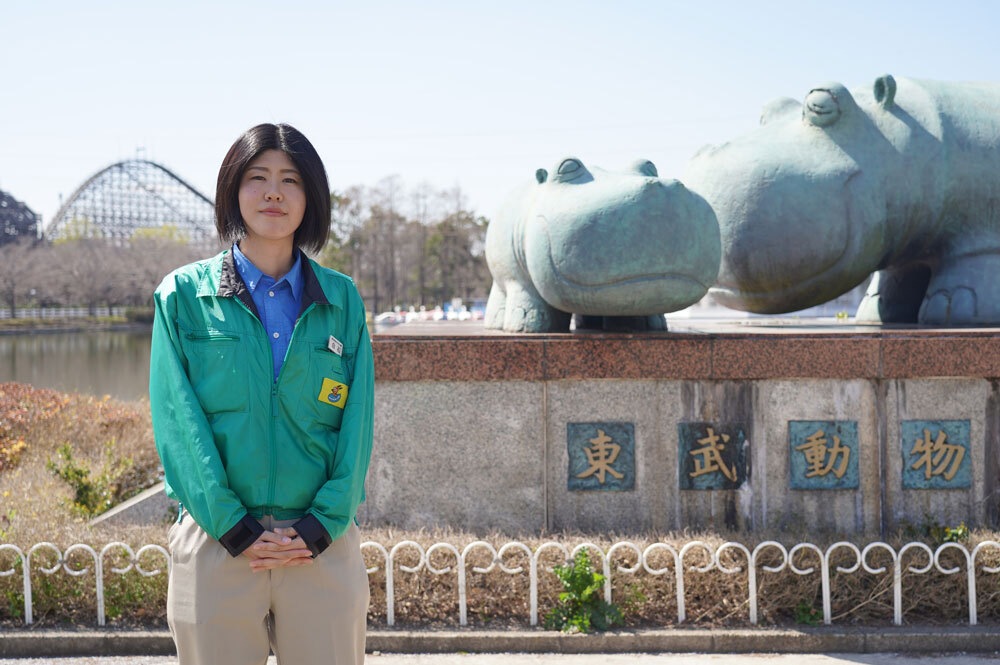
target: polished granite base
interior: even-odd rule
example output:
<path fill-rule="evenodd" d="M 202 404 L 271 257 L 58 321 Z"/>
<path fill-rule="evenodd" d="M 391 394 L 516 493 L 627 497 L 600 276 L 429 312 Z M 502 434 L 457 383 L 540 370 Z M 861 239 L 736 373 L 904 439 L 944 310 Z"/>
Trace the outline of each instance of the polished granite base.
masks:
<path fill-rule="evenodd" d="M 668 332 L 616 333 L 582 331 L 557 334 L 513 334 L 484 329 L 481 322 L 434 322 L 401 324 L 377 333 L 373 339 L 377 380 L 402 381 L 425 380 L 530 380 L 616 378 L 704 379 L 833 378 L 1000 377 L 1000 328 L 946 328 L 863 325 L 829 319 L 755 318 L 740 320 L 670 320 Z"/>

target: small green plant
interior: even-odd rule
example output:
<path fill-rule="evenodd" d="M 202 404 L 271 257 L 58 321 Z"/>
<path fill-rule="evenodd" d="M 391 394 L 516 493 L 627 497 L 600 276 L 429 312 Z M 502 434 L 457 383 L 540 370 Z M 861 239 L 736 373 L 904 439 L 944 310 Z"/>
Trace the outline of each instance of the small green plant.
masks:
<path fill-rule="evenodd" d="M 625 610 L 631 612 L 637 610 L 639 605 L 647 601 L 647 597 L 641 590 L 638 584 L 633 584 L 628 587 L 623 605 Z"/>
<path fill-rule="evenodd" d="M 587 553 L 581 550 L 576 556 L 573 562 L 560 566 L 556 566 L 553 571 L 559 579 L 563 587 L 558 604 L 549 611 L 545 619 L 546 628 L 569 632 L 591 632 L 591 630 L 605 630 L 623 623 L 623 615 L 621 609 L 614 604 L 606 602 L 601 595 L 604 580 L 604 576 L 595 572 Z"/>
<path fill-rule="evenodd" d="M 0 541 L 6 541 L 9 536 L 9 529 L 13 519 L 16 517 L 17 513 L 16 509 L 11 508 L 0 514 Z M 6 497 L 10 492 L 5 492 L 1 496 Z"/>
<path fill-rule="evenodd" d="M 931 541 L 936 547 L 951 542 L 957 543 L 965 541 L 969 535 L 969 529 L 962 521 L 958 526 L 949 527 L 941 524 L 928 514 L 925 514 L 923 523 L 916 525 L 905 523 L 904 534 L 908 537 Z"/>
<path fill-rule="evenodd" d="M 134 464 L 132 458 L 116 459 L 114 452 L 114 438 L 105 443 L 105 458 L 100 472 L 93 478 L 89 465 L 74 458 L 72 448 L 69 443 L 65 443 L 58 448 L 57 453 L 60 463 L 48 458 L 45 466 L 48 470 L 69 484 L 75 494 L 69 509 L 78 516 L 88 518 L 105 512 L 125 497 L 121 496 L 123 489 L 121 480 Z"/>
<path fill-rule="evenodd" d="M 812 602 L 807 599 L 801 599 L 795 608 L 795 613 L 794 617 L 797 624 L 803 624 L 813 626 L 818 625 L 822 618 L 822 612 L 815 608 Z"/>
<path fill-rule="evenodd" d="M 24 597 L 23 592 L 17 591 L 13 589 L 8 589 L 3 591 L 4 600 L 7 606 L 7 613 L 11 618 L 19 619 L 23 616 L 24 602 Z"/>

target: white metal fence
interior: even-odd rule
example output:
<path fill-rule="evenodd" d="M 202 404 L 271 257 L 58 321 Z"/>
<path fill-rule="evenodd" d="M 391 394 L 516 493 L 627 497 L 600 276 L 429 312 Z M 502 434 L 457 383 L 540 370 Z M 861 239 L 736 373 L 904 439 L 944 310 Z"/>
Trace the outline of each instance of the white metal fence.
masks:
<path fill-rule="evenodd" d="M 831 624 L 831 555 L 842 548 L 854 555 L 851 566 L 836 566 L 837 572 L 851 574 L 862 568 L 871 575 L 889 574 L 885 566 L 873 567 L 869 560 L 871 552 L 883 551 L 890 557 L 892 564 L 894 624 L 902 624 L 902 596 L 903 556 L 913 550 L 922 561 L 906 567 L 906 572 L 919 575 L 935 570 L 948 576 L 962 572 L 963 566 L 945 567 L 941 561 L 941 554 L 950 550 L 958 552 L 964 565 L 969 625 L 977 625 L 977 603 L 976 566 L 980 565 L 986 574 L 1000 573 L 1000 568 L 977 563 L 978 556 L 988 548 L 1000 549 L 1000 541 L 983 541 L 970 550 L 960 543 L 946 543 L 933 550 L 925 543 L 911 542 L 896 549 L 884 542 L 872 542 L 862 548 L 848 541 L 837 542 L 824 549 L 806 541 L 788 549 L 776 541 L 761 542 L 752 549 L 738 542 L 726 542 L 714 549 L 702 541 L 690 541 L 678 549 L 667 543 L 654 543 L 642 550 L 631 542 L 617 542 L 605 551 L 591 543 L 581 543 L 570 550 L 560 542 L 545 542 L 533 551 L 522 542 L 508 542 L 498 550 L 488 542 L 476 541 L 460 549 L 450 543 L 438 542 L 424 550 L 420 544 L 407 539 L 388 548 L 374 540 L 361 543 L 362 550 L 373 549 L 380 555 L 384 569 L 388 626 L 395 623 L 395 567 L 406 573 L 416 573 L 424 568 L 434 575 L 457 574 L 460 625 L 467 625 L 467 570 L 471 551 L 482 550 L 491 557 L 489 566 L 472 566 L 474 573 L 488 573 L 496 567 L 510 575 L 524 574 L 524 566 L 509 567 L 504 561 L 511 553 L 520 552 L 528 557 L 530 624 L 538 625 L 538 588 L 540 557 L 549 550 L 562 555 L 563 561 L 568 561 L 584 548 L 597 555 L 603 570 L 605 601 L 612 602 L 612 576 L 636 574 L 641 568 L 650 575 L 674 574 L 678 624 L 685 622 L 685 575 L 717 569 L 724 574 L 738 574 L 746 571 L 748 582 L 749 621 L 758 624 L 758 596 L 757 569 L 777 573 L 787 568 L 797 575 L 814 575 L 818 564 L 821 586 L 824 624 Z M 0 572 L 0 577 L 12 576 L 20 563 L 23 581 L 25 624 L 32 624 L 32 558 L 39 549 L 54 551 L 58 559 L 51 568 L 39 567 L 42 573 L 50 575 L 62 568 L 69 575 L 82 576 L 91 572 L 90 566 L 80 569 L 70 568 L 68 556 L 76 551 L 85 551 L 93 561 L 97 607 L 97 625 L 105 625 L 104 593 L 105 557 L 118 547 L 128 555 L 128 566 L 122 568 L 110 567 L 112 573 L 123 574 L 134 568 L 143 576 L 158 575 L 162 569 L 143 570 L 138 560 L 145 552 L 156 552 L 163 556 L 168 572 L 171 564 L 167 551 L 160 545 L 147 545 L 134 552 L 126 543 L 111 542 L 98 552 L 86 544 L 74 544 L 62 552 L 52 543 L 43 542 L 35 545 L 25 553 L 13 544 L 0 544 L 0 553 L 10 551 L 17 557 L 13 566 Z M 780 562 L 773 566 L 759 564 L 760 554 L 767 550 L 780 555 Z M 417 565 L 409 566 L 397 560 L 401 550 L 410 550 L 418 555 Z M 436 567 L 431 560 L 438 551 L 454 558 L 454 565 Z M 744 565 L 727 566 L 720 560 L 724 552 L 737 553 Z M 612 566 L 613 556 L 626 551 L 635 564 Z M 699 549 L 709 561 L 700 565 L 690 565 L 688 554 Z M 376 565 L 368 569 L 369 576 L 380 569 Z M 551 574 L 551 568 L 541 567 Z"/>

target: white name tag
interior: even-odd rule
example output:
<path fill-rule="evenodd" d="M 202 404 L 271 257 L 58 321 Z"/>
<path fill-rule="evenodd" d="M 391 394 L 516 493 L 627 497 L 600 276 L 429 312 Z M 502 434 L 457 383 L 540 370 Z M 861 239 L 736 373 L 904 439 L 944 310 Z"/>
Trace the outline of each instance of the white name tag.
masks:
<path fill-rule="evenodd" d="M 327 344 L 327 348 L 332 352 L 339 356 L 342 355 L 343 346 L 342 342 L 336 339 L 334 336 L 330 335 Z"/>

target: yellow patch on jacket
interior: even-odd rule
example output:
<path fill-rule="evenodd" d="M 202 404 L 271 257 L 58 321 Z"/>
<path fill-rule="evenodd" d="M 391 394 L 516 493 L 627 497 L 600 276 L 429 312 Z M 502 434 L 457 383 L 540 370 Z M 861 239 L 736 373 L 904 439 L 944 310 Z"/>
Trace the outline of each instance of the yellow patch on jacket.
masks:
<path fill-rule="evenodd" d="M 348 386 L 329 378 L 324 378 L 320 393 L 317 399 L 322 402 L 327 403 L 342 409 L 344 408 L 346 402 L 348 391 Z"/>

